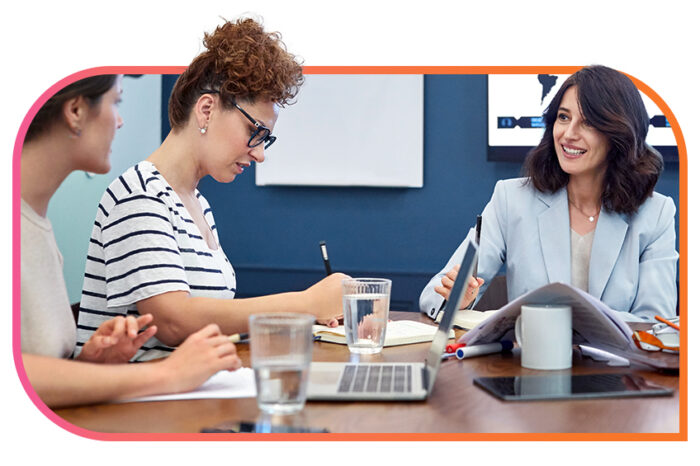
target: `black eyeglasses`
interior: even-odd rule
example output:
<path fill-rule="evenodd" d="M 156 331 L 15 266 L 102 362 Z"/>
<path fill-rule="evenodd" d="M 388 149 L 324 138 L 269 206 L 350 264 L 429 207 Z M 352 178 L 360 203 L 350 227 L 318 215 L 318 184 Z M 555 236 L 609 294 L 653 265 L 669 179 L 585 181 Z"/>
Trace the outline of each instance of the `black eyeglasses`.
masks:
<path fill-rule="evenodd" d="M 247 144 L 248 146 L 252 148 L 264 143 L 264 149 L 268 148 L 275 142 L 277 138 L 271 134 L 271 130 L 256 120 L 234 101 L 233 100 L 233 105 L 254 125 L 256 129 L 251 136 Z M 206 89 L 201 91 L 202 94 L 210 93 L 215 94 L 220 94 L 220 91 Z"/>

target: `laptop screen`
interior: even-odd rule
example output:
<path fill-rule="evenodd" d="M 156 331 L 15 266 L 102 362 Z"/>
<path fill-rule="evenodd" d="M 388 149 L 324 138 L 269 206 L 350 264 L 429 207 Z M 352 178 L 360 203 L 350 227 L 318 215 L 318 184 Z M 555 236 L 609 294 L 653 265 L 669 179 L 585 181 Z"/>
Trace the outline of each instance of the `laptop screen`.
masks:
<path fill-rule="evenodd" d="M 473 273 L 476 262 L 477 254 L 477 246 L 470 240 L 467 245 L 466 251 L 451 293 L 445 306 L 443 315 L 426 360 L 426 368 L 428 372 L 428 395 L 431 392 L 441 363 L 443 354 L 449 337 L 449 333 L 452 328 L 455 315 L 468 284 L 468 279 Z"/>

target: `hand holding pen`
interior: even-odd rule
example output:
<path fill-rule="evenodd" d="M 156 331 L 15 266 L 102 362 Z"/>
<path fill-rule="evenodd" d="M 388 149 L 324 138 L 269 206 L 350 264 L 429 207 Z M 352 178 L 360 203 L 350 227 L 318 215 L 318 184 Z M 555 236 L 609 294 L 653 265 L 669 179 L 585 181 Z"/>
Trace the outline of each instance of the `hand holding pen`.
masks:
<path fill-rule="evenodd" d="M 477 276 L 478 264 L 478 257 L 475 265 L 472 277 L 469 278 L 468 285 L 465 295 L 461 301 L 459 309 L 472 309 L 476 301 L 480 287 L 485 281 Z M 441 285 L 434 288 L 436 292 L 440 295 L 447 301 L 459 271 L 460 266 L 456 265 L 441 278 Z M 475 240 L 477 247 L 480 243 L 482 218 L 479 214 L 476 219 L 475 236 Z"/>
<path fill-rule="evenodd" d="M 435 287 L 435 291 L 447 301 L 454 285 L 460 266 L 456 265 L 441 278 L 441 285 Z M 459 308 L 460 309 L 465 309 L 477 298 L 480 287 L 485 281 L 481 278 L 471 276 L 468 281 L 468 286 Z"/>

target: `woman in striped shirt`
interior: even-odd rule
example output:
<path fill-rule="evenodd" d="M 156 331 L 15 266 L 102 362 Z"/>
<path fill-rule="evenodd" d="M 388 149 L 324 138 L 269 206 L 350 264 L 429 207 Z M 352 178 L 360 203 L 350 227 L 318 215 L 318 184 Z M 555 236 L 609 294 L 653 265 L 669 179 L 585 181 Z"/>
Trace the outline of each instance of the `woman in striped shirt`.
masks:
<path fill-rule="evenodd" d="M 152 325 L 139 334 L 139 329 L 150 323 L 153 317 L 146 313 L 137 318 L 133 316 L 106 319 L 84 343 L 75 361 L 71 359 L 76 339 L 75 324 L 65 288 L 62 270 L 62 257 L 57 247 L 50 223 L 46 216 L 49 201 L 64 179 L 75 169 L 105 174 L 110 169 L 109 156 L 111 143 L 116 130 L 123 124 L 117 108 L 121 92 L 121 76 L 108 75 L 86 78 L 63 88 L 43 105 L 28 128 L 21 155 L 21 325 L 22 362 L 29 381 L 43 402 L 52 407 L 82 404 L 195 389 L 217 371 L 238 369 L 241 364 L 234 347 L 213 323 L 192 334 L 167 360 L 146 365 L 122 364 L 129 361 L 141 345 L 156 333 L 157 328 Z"/>
<path fill-rule="evenodd" d="M 169 103 L 169 119 L 172 130 L 161 146 L 144 161 L 129 169 L 109 186 L 100 203 L 89 247 L 79 321 L 79 346 L 106 319 L 118 316 L 152 314 L 159 329 L 157 337 L 147 341 L 135 359 L 144 360 L 165 355 L 201 326 L 213 322 L 225 333 L 246 332 L 249 315 L 262 312 L 283 311 L 314 314 L 319 322 L 335 326 L 342 311 L 341 274 L 334 274 L 303 291 L 245 299 L 233 299 L 236 291 L 235 273 L 220 245 L 213 214 L 206 200 L 197 189 L 200 179 L 208 175 L 223 183 L 231 182 L 254 162 L 264 162 L 264 150 L 276 140 L 272 133 L 280 107 L 293 99 L 303 81 L 302 68 L 286 50 L 277 33 L 266 33 L 255 20 L 246 19 L 223 24 L 204 38 L 205 51 L 197 57 L 176 82 Z"/>

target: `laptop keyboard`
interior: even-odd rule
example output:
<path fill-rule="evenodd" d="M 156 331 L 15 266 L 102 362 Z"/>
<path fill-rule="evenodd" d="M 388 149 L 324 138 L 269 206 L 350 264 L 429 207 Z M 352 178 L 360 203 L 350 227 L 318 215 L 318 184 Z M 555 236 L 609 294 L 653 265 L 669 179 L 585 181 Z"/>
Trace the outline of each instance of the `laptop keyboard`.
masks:
<path fill-rule="evenodd" d="M 339 393 L 359 392 L 366 393 L 370 393 L 411 392 L 412 388 L 411 383 L 411 365 L 384 365 L 368 364 L 364 365 L 360 364 L 355 365 L 349 364 L 345 366 L 338 388 Z"/>

